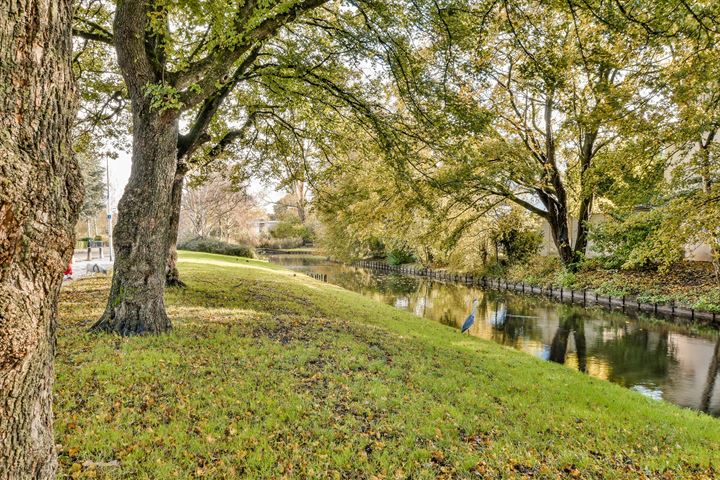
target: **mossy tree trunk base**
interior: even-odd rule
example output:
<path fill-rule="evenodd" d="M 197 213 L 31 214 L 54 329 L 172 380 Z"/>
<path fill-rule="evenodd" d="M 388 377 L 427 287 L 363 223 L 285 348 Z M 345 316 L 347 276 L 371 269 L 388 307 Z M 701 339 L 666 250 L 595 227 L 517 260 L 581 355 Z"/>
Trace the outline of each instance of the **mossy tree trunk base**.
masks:
<path fill-rule="evenodd" d="M 172 329 L 171 321 L 167 315 L 162 297 L 138 303 L 130 302 L 126 300 L 113 307 L 108 307 L 102 317 L 92 326 L 91 331 L 97 332 L 114 333 L 123 336 L 164 333 Z"/>

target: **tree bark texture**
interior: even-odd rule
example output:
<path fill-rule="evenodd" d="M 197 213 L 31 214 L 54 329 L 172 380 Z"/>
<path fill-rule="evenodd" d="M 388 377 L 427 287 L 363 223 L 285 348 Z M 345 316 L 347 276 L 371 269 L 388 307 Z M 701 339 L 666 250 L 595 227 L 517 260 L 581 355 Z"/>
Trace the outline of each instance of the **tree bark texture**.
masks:
<path fill-rule="evenodd" d="M 82 199 L 82 179 L 71 149 L 71 127 L 77 106 L 71 67 L 71 34 L 72 2 L 68 0 L 0 0 L 0 479 L 50 479 L 55 477 L 57 466 L 52 426 L 52 394 L 57 302 L 63 275 L 73 253 L 74 229 Z"/>
<path fill-rule="evenodd" d="M 575 257 L 571 241 L 568 220 L 567 208 L 564 201 L 560 201 L 553 199 L 543 199 L 544 203 L 548 212 L 546 218 L 549 225 L 553 240 L 558 252 L 561 261 L 564 266 L 570 268 L 573 263 Z"/>
<path fill-rule="evenodd" d="M 168 331 L 172 326 L 166 313 L 163 296 L 165 281 L 166 257 L 170 243 L 169 226 L 171 215 L 171 191 L 175 176 L 178 129 L 178 115 L 175 111 L 152 112 L 144 99 L 133 100 L 133 145 L 132 168 L 129 181 L 118 207 L 120 213 L 113 234 L 115 257 L 112 286 L 105 312 L 92 329 L 96 331 L 113 332 L 124 336 L 142 334 L 156 334 Z"/>
<path fill-rule="evenodd" d="M 187 168 L 184 164 L 180 164 L 177 168 L 172 188 L 171 197 L 171 215 L 168 234 L 169 238 L 169 246 L 167 258 L 166 273 L 166 286 L 184 288 L 186 285 L 180 278 L 177 266 L 177 240 L 179 229 L 180 217 L 184 180 Z"/>

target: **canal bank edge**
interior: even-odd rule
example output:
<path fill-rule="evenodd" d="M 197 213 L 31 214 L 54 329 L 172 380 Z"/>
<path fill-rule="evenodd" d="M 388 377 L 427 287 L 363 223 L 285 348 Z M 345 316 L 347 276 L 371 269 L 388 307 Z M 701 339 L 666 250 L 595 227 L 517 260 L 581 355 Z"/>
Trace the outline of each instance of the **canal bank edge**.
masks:
<path fill-rule="evenodd" d="M 673 321 L 688 320 L 699 325 L 704 325 L 720 329 L 720 314 L 684 306 L 678 306 L 674 301 L 670 303 L 653 302 L 653 303 L 642 302 L 636 297 L 624 295 L 620 296 L 604 295 L 600 294 L 595 290 L 588 289 L 576 290 L 563 287 L 555 287 L 551 284 L 545 286 L 507 280 L 507 278 L 496 278 L 465 273 L 464 274 L 435 269 L 410 267 L 400 265 L 396 266 L 380 261 L 362 260 L 351 264 L 359 267 L 423 277 L 435 280 L 480 286 L 489 289 L 511 291 L 531 295 L 540 295 L 549 297 L 554 300 L 588 306 L 592 305 L 608 309 L 619 309 L 627 313 L 647 313 L 659 316 Z"/>

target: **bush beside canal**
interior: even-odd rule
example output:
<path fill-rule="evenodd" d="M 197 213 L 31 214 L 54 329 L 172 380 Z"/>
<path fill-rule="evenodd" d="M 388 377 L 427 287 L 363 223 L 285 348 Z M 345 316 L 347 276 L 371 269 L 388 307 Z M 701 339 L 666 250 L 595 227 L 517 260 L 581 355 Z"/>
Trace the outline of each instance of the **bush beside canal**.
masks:
<path fill-rule="evenodd" d="M 97 278 L 75 282 L 63 290 L 59 334 L 55 407 L 57 437 L 64 472 L 72 477 L 133 478 L 516 478 L 531 476 L 543 478 L 714 478 L 720 447 L 720 422 L 708 416 L 684 410 L 484 340 L 461 335 L 457 330 L 421 319 L 359 295 L 259 261 L 215 255 L 181 252 L 179 266 L 188 289 L 168 291 L 166 301 L 175 326 L 173 333 L 159 337 L 122 338 L 84 333 L 89 322 L 101 313 L 109 279 Z"/>
<path fill-rule="evenodd" d="M 555 257 L 536 257 L 527 262 L 506 267 L 492 266 L 486 273 L 513 281 L 521 281 L 538 285 L 562 286 L 579 290 L 591 289 L 603 295 L 618 297 L 625 295 L 635 297 L 642 302 L 651 303 L 673 303 L 703 311 L 720 313 L 720 290 L 711 265 L 706 262 L 679 262 L 666 272 L 661 272 L 654 270 L 627 270 L 603 268 L 599 261 L 588 260 L 584 262 L 578 272 L 572 273 L 563 269 Z"/>

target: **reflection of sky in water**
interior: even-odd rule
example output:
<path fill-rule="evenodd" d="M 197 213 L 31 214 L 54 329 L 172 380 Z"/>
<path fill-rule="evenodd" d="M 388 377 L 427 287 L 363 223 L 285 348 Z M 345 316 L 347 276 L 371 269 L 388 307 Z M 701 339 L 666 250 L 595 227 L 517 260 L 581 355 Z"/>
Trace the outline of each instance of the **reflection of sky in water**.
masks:
<path fill-rule="evenodd" d="M 458 328 L 469 314 L 473 298 L 479 299 L 478 313 L 470 334 L 521 350 L 542 359 L 562 363 L 571 368 L 624 386 L 647 396 L 720 415 L 720 342 L 716 338 L 685 334 L 680 328 L 643 319 L 634 319 L 621 313 L 552 303 L 544 299 L 483 290 L 458 284 L 447 284 L 393 274 L 369 271 L 328 262 L 318 257 L 284 256 L 270 259 L 300 271 L 312 271 L 328 275 L 328 281 L 400 309 Z"/>
<path fill-rule="evenodd" d="M 547 346 L 543 345 L 541 349 L 537 351 L 536 356 L 544 360 L 549 360 L 550 353 L 550 349 L 549 346 Z"/>
<path fill-rule="evenodd" d="M 636 385 L 631 387 L 631 389 L 640 393 L 650 398 L 657 400 L 662 400 L 663 394 L 661 390 L 649 387 L 642 385 Z"/>

